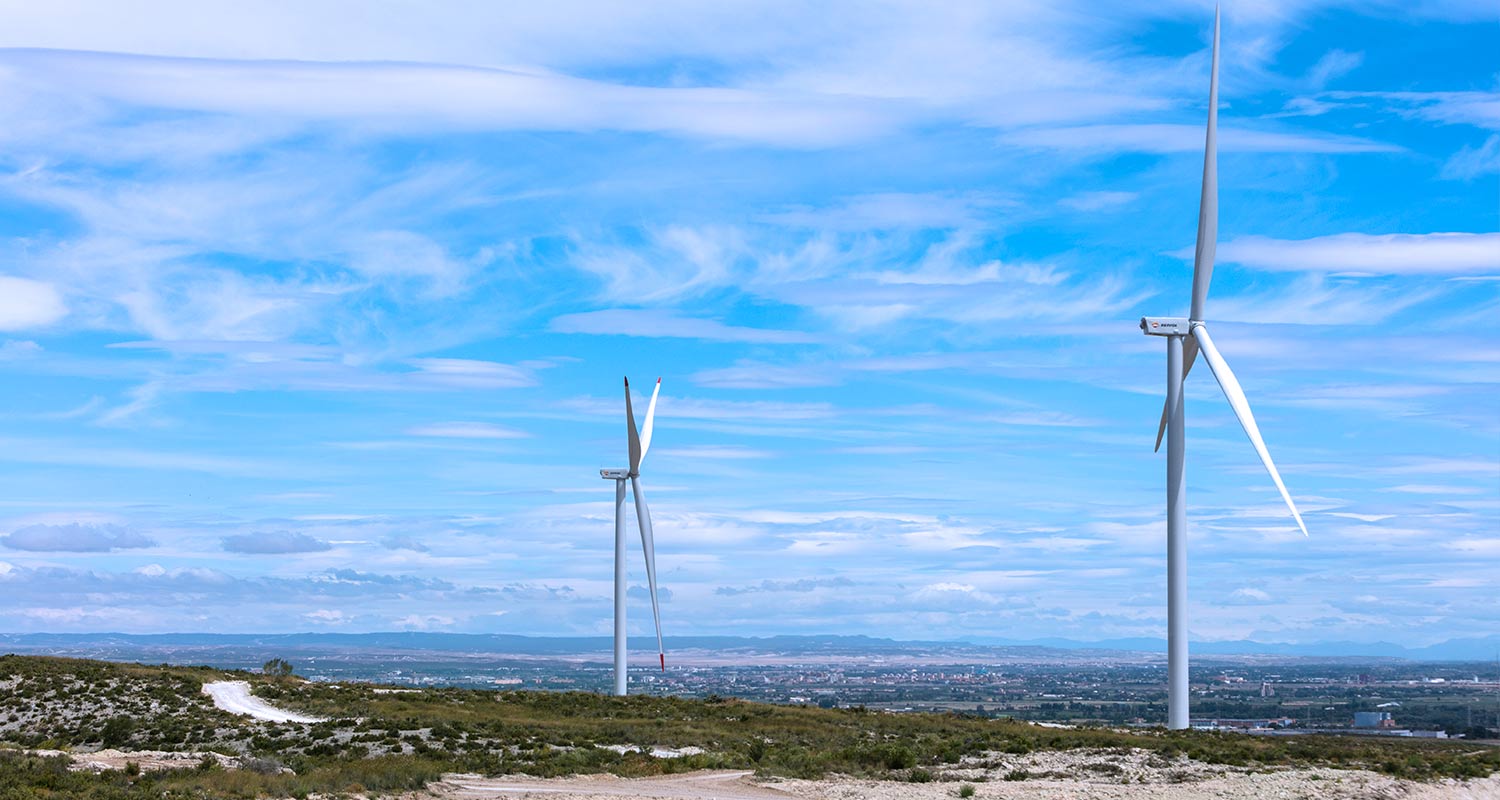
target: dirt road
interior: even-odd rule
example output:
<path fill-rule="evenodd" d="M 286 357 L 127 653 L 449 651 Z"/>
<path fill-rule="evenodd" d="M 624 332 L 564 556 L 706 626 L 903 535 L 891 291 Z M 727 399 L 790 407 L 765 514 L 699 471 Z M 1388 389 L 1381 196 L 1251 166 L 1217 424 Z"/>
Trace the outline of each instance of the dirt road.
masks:
<path fill-rule="evenodd" d="M 243 681 L 220 681 L 203 684 L 202 692 L 211 697 L 218 708 L 235 714 L 252 716 L 257 719 L 274 722 L 313 723 L 325 721 L 321 718 L 305 715 L 279 709 L 250 694 L 250 685 Z"/>

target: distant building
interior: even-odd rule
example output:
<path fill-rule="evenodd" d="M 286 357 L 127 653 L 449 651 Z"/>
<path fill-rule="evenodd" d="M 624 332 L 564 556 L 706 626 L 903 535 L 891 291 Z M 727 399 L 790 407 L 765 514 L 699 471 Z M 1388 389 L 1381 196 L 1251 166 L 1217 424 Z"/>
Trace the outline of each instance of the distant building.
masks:
<path fill-rule="evenodd" d="M 1355 728 L 1394 728 L 1395 724 L 1390 712 L 1376 711 L 1369 712 L 1355 712 L 1353 723 Z"/>
<path fill-rule="evenodd" d="M 1240 719 L 1215 718 L 1211 719 L 1191 719 L 1191 728 L 1203 730 L 1227 730 L 1250 731 L 1262 731 L 1293 724 L 1294 720 L 1289 718 L 1269 719 Z"/>
<path fill-rule="evenodd" d="M 1260 690 L 1260 696 L 1264 698 L 1275 696 L 1275 691 L 1268 682 L 1263 681 Z"/>

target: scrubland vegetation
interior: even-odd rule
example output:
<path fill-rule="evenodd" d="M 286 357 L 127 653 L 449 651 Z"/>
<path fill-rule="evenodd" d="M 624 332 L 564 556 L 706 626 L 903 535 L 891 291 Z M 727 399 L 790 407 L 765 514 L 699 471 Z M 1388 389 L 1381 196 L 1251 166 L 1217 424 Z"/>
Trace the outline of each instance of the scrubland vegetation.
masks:
<path fill-rule="evenodd" d="M 1183 760 L 1256 769 L 1289 766 L 1363 768 L 1410 779 L 1481 777 L 1500 771 L 1500 749 L 1459 742 L 1387 740 L 1317 736 L 1266 738 L 1214 733 L 1050 728 L 950 714 L 902 714 L 759 704 L 714 697 L 697 699 L 461 689 L 392 690 L 365 684 L 316 684 L 289 677 L 49 658 L 0 656 L 0 743 L 0 800 L 41 797 L 119 798 L 305 796 L 311 793 L 378 792 L 417 789 L 447 772 L 552 776 L 588 772 L 645 775 L 709 768 L 750 768 L 763 775 L 811 778 L 834 774 L 912 781 L 946 780 L 946 768 L 1001 764 L 1007 756 L 1048 750 L 1143 751 L 1167 766 Z M 209 757 L 192 769 L 110 770 L 99 774 L 70 772 L 68 756 L 37 756 L 30 749 L 85 751 L 103 748 L 221 753 L 238 757 L 239 769 L 227 769 Z M 265 723 L 220 712 L 200 691 L 203 681 L 250 680 L 258 695 L 284 708 L 332 718 L 316 725 Z M 616 745 L 702 749 L 673 759 L 606 748 Z"/>

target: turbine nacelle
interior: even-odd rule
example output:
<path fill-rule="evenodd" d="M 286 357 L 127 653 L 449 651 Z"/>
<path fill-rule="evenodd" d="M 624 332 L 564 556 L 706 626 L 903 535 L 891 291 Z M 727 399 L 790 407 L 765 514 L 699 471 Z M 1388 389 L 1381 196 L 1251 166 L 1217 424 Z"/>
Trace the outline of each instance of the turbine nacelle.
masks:
<path fill-rule="evenodd" d="M 1189 335 L 1192 322 L 1185 318 L 1147 317 L 1142 317 L 1140 323 L 1141 330 L 1147 335 L 1163 336 L 1182 335 Z"/>
<path fill-rule="evenodd" d="M 623 480 L 631 477 L 629 470 L 623 469 L 600 469 L 600 475 L 602 479 L 611 480 Z"/>

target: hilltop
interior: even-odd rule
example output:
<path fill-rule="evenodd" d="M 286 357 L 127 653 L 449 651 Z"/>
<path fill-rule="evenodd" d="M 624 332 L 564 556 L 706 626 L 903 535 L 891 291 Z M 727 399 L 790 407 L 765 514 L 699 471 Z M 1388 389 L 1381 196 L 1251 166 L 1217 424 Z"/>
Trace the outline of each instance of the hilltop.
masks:
<path fill-rule="evenodd" d="M 497 796 L 497 784 L 476 776 L 508 776 L 513 785 L 537 787 L 515 776 L 549 777 L 594 774 L 655 778 L 657 789 L 596 779 L 550 787 L 587 794 L 648 793 L 692 797 L 693 786 L 725 796 L 956 796 L 975 785 L 973 797 L 1044 796 L 1053 789 L 1088 790 L 1098 797 L 1193 797 L 1193 785 L 1217 792 L 1239 780 L 1241 792 L 1281 791 L 1287 782 L 1323 787 L 1323 796 L 1362 796 L 1343 792 L 1455 779 L 1480 779 L 1483 792 L 1500 788 L 1500 749 L 1462 742 L 1384 741 L 1314 736 L 1271 739 L 1212 733 L 1057 728 L 947 714 L 898 714 L 758 704 L 723 698 L 611 697 L 582 693 L 402 688 L 356 683 L 329 684 L 198 667 L 154 666 L 44 657 L 3 656 L 0 667 L 0 798 L 71 796 L 109 798 L 305 796 L 313 792 L 385 793 L 421 790 L 449 796 Z M 326 722 L 274 724 L 224 712 L 202 692 L 205 682 L 246 681 L 261 701 Z M 664 776 L 688 775 L 693 781 L 661 787 Z M 1447 792 L 1440 782 L 1423 791 Z"/>

